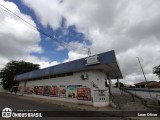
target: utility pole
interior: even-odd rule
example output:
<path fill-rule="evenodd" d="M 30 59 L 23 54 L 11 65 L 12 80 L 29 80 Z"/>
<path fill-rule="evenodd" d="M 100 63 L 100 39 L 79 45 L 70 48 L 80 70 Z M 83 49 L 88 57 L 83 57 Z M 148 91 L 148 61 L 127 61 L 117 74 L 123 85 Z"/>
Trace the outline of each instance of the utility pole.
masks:
<path fill-rule="evenodd" d="M 144 77 L 145 81 L 147 85 L 148 91 L 151 98 L 151 94 L 148 87 L 148 84 L 144 71 L 140 61 L 139 57 L 137 57 L 139 63 Z"/>

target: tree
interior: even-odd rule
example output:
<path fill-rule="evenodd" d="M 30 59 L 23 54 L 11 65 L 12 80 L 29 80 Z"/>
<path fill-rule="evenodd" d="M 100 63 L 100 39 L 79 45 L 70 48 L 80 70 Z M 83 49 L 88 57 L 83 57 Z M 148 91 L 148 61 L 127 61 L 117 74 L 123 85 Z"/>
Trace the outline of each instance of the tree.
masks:
<path fill-rule="evenodd" d="M 9 62 L 8 62 L 2 70 L 0 70 L 0 78 L 2 78 L 2 84 L 4 89 L 10 89 L 12 86 L 20 84 L 18 83 L 20 82 L 14 81 L 13 82 L 15 75 L 16 75 L 28 72 L 39 69 L 39 65 L 38 64 L 34 64 L 29 62 L 21 61 L 17 61 L 13 60 Z"/>
<path fill-rule="evenodd" d="M 156 74 L 159 78 L 160 80 L 160 65 L 153 68 L 153 74 Z"/>
<path fill-rule="evenodd" d="M 123 83 L 119 82 L 120 86 L 121 87 L 125 87 L 125 85 Z M 116 81 L 115 86 L 118 87 L 118 82 L 117 83 Z"/>

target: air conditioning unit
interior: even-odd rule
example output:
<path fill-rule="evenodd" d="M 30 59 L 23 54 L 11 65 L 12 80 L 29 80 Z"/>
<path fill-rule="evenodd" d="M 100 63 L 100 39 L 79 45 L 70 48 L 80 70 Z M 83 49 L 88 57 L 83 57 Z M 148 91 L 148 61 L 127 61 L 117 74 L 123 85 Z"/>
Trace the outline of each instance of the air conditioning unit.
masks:
<path fill-rule="evenodd" d="M 83 74 L 82 76 L 81 74 L 81 79 L 84 80 L 85 80 L 89 77 L 88 76 L 87 74 Z"/>

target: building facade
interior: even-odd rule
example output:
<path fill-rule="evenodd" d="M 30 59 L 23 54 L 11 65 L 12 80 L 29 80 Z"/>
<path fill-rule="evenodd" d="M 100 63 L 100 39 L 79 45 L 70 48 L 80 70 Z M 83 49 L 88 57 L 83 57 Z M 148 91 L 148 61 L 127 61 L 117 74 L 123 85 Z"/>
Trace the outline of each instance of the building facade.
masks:
<path fill-rule="evenodd" d="M 108 106 L 109 104 L 109 94 L 111 94 L 111 81 L 112 79 L 116 79 L 118 80 L 123 78 L 116 58 L 115 53 L 114 51 L 111 51 L 103 53 L 96 55 L 95 55 L 69 62 L 46 68 L 26 73 L 18 75 L 15 78 L 16 81 L 20 81 L 19 88 L 18 92 L 21 94 L 27 94 L 35 96 L 46 96 L 46 98 L 63 101 L 81 104 L 87 104 L 92 105 L 96 107 L 101 107 Z"/>

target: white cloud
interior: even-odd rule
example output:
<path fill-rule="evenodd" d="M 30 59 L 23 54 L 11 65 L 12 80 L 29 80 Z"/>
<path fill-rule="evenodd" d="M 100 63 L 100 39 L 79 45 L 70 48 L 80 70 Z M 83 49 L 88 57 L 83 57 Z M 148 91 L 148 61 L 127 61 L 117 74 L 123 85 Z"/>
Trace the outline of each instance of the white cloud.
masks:
<path fill-rule="evenodd" d="M 72 61 L 77 59 L 87 57 L 87 50 L 86 46 L 85 46 L 81 43 L 77 42 L 73 42 L 73 41 L 69 43 L 67 47 L 69 50 L 68 54 L 68 58 L 63 61 L 64 62 Z"/>
<path fill-rule="evenodd" d="M 86 57 L 86 54 L 81 54 L 74 51 L 69 51 L 68 56 L 69 57 L 62 62 L 67 62 L 72 61 L 77 59 Z"/>
<path fill-rule="evenodd" d="M 36 15 L 38 15 L 38 17 L 41 23 L 42 23 L 46 28 L 48 24 L 49 25 L 54 29 L 58 28 L 60 26 L 61 18 L 61 14 L 63 14 L 63 10 L 59 9 L 61 6 L 60 2 L 58 1 L 60 0 L 55 0 L 54 2 L 49 0 L 40 0 L 42 1 L 36 0 L 32 1 L 32 2 L 28 0 L 23 1 L 25 2 L 25 4 L 29 6 L 35 10 Z M 34 4 L 35 3 L 37 4 Z"/>
<path fill-rule="evenodd" d="M 48 25 L 55 29 L 59 27 L 63 16 L 66 20 L 66 26 L 68 27 L 72 25 L 75 25 L 78 32 L 82 32 L 86 38 L 90 39 L 91 45 L 91 50 L 93 54 L 110 50 L 114 49 L 116 51 L 119 62 L 123 73 L 125 78 L 123 79 L 131 82 L 135 81 L 139 78 L 133 77 L 140 75 L 139 65 L 136 57 L 140 57 L 143 61 L 144 70 L 151 81 L 152 80 L 157 78 L 153 75 L 151 75 L 153 67 L 160 64 L 159 62 L 160 56 L 159 52 L 160 50 L 160 31 L 160 27 L 159 23 L 160 17 L 160 0 L 147 0 L 143 1 L 139 0 L 100 0 L 83 0 L 79 1 L 75 0 L 64 0 L 63 2 L 59 2 L 62 0 L 54 0 L 54 2 L 51 0 L 23 0 L 26 5 L 33 9 L 43 25 L 46 26 Z M 74 59 L 78 57 L 83 57 L 79 53 L 79 51 L 70 50 L 68 54 L 70 60 Z"/>
<path fill-rule="evenodd" d="M 50 61 L 46 58 L 43 57 L 39 58 L 38 57 L 29 55 L 30 56 L 26 56 L 22 58 L 21 56 L 21 58 L 17 58 L 17 60 L 22 60 L 34 63 L 35 64 L 39 64 L 41 69 L 42 68 L 43 68 L 55 65 L 60 64 L 59 62 L 55 61 Z"/>
<path fill-rule="evenodd" d="M 3 10 L 2 11 L 2 6 L 0 9 L 0 19 L 1 17 L 0 24 L 0 69 L 9 61 L 13 59 L 16 59 L 22 57 L 27 56 L 31 53 L 35 52 L 39 53 L 43 52 L 42 48 L 39 45 L 40 40 L 40 36 L 38 32 L 34 30 L 25 24 L 19 19 L 10 14 Z M 20 11 L 16 5 L 14 3 L 1 0 L 0 0 L 0 4 L 1 4 L 12 11 L 19 16 L 20 16 L 30 23 L 34 25 L 36 25 L 35 24 L 31 17 L 20 12 Z"/>
<path fill-rule="evenodd" d="M 1 29 L 0 30 L 0 38 L 1 42 L 0 47 L 1 55 L 6 57 L 12 57 L 18 55 L 22 55 L 27 54 L 33 52 L 42 52 L 42 48 L 37 44 L 40 42 L 40 37 L 38 32 L 32 29 L 28 26 L 23 23 L 22 21 L 15 17 L 0 9 L 0 17 L 3 18 L 0 22 Z M 17 6 L 13 3 L 9 2 L 5 2 L 1 0 L 0 3 L 11 10 L 12 11 L 34 25 L 35 25 L 34 21 L 32 20 L 30 16 L 25 15 L 20 12 Z"/>
<path fill-rule="evenodd" d="M 0 68 L 1 70 L 8 61 L 8 59 L 6 58 L 0 57 Z"/>

